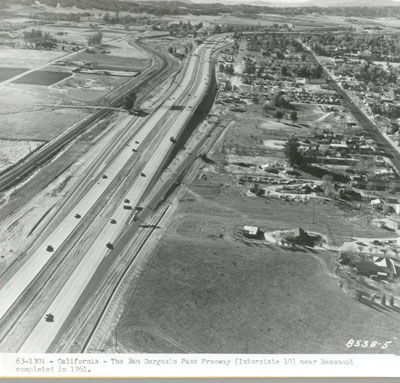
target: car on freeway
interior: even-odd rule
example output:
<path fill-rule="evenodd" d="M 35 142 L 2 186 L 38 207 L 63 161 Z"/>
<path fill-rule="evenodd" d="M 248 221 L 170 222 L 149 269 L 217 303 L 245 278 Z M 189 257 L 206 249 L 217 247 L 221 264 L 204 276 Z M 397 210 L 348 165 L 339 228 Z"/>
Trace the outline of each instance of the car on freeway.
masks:
<path fill-rule="evenodd" d="M 45 315 L 45 321 L 48 322 L 54 322 L 54 315 L 50 313 L 49 313 Z"/>
<path fill-rule="evenodd" d="M 54 248 L 50 245 L 49 245 L 46 247 L 46 251 L 51 252 L 55 251 L 54 250 Z"/>
<path fill-rule="evenodd" d="M 126 203 L 130 203 L 130 200 L 128 199 L 124 199 L 125 204 Z"/>
<path fill-rule="evenodd" d="M 107 179 L 108 178 L 107 175 L 103 174 L 102 177 L 103 179 Z"/>
<path fill-rule="evenodd" d="M 74 217 L 78 219 L 82 218 L 81 217 L 81 215 L 79 214 L 75 214 Z"/>
<path fill-rule="evenodd" d="M 108 242 L 106 245 L 107 248 L 112 250 L 113 248 L 114 250 L 114 247 L 112 243 Z"/>
<path fill-rule="evenodd" d="M 136 149 L 132 149 L 132 152 L 137 152 L 137 150 Z"/>
<path fill-rule="evenodd" d="M 139 144 L 139 141 L 135 141 L 136 144 Z"/>
<path fill-rule="evenodd" d="M 110 219 L 110 223 L 112 224 L 116 224 L 117 221 L 114 219 Z"/>
<path fill-rule="evenodd" d="M 146 173 L 145 175 L 142 171 L 141 175 L 142 177 L 146 177 Z"/>

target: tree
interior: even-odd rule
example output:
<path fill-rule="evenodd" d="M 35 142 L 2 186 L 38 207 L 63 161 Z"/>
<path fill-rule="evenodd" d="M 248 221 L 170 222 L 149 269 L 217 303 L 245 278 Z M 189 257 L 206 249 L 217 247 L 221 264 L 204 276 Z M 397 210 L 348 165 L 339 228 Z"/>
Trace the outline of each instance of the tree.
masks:
<path fill-rule="evenodd" d="M 88 45 L 93 45 L 93 46 L 101 44 L 101 43 L 103 36 L 102 31 L 101 33 L 100 31 L 96 33 L 89 36 L 88 35 L 87 42 L 88 40 Z"/>
<path fill-rule="evenodd" d="M 302 154 L 300 153 L 299 148 L 299 142 L 297 137 L 292 135 L 286 143 L 284 148 L 284 152 L 287 160 L 291 166 L 300 166 L 304 163 L 304 159 Z"/>
<path fill-rule="evenodd" d="M 325 196 L 330 197 L 332 196 L 334 192 L 333 177 L 330 175 L 324 175 L 322 178 L 323 184 L 322 182 L 322 186 Z"/>
<path fill-rule="evenodd" d="M 279 110 L 275 113 L 275 117 L 279 120 L 284 116 L 282 111 L 279 111 Z"/>
<path fill-rule="evenodd" d="M 297 121 L 298 118 L 297 113 L 296 111 L 292 111 L 290 114 L 290 119 L 291 119 L 293 123 Z"/>
<path fill-rule="evenodd" d="M 125 101 L 125 109 L 130 110 L 133 108 L 137 97 L 135 92 L 133 92 L 126 96 Z"/>

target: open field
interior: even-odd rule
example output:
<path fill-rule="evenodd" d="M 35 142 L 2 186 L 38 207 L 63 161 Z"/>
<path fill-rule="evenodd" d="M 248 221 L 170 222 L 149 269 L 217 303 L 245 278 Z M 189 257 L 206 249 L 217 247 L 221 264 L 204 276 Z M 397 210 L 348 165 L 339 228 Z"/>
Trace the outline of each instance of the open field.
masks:
<path fill-rule="evenodd" d="M 0 138 L 19 140 L 37 140 L 48 141 L 54 138 L 74 124 L 83 118 L 88 114 L 88 110 L 84 109 L 75 109 L 52 107 L 14 107 L 10 106 L 6 108 L 1 107 L 0 118 Z"/>
<path fill-rule="evenodd" d="M 45 64 L 55 59 L 60 58 L 66 54 L 65 52 L 59 51 L 34 50 L 32 49 L 20 49 L 6 48 L 2 47 L 0 50 L 0 66 L 7 68 L 11 67 L 14 68 L 34 68 Z"/>
<path fill-rule="evenodd" d="M 347 217 L 334 205 L 318 205 L 317 223 L 313 225 L 309 207 L 302 205 L 286 205 L 277 200 L 268 199 L 264 201 L 239 196 L 237 187 L 229 186 L 228 178 L 206 173 L 212 178 L 192 186 L 179 203 L 179 210 L 161 241 L 159 248 L 146 270 L 119 323 L 118 338 L 123 349 L 144 352 L 180 352 L 184 351 L 222 353 L 340 353 L 365 351 L 345 348 L 349 339 L 370 339 L 373 328 L 374 339 L 381 342 L 390 340 L 395 343 L 386 352 L 394 352 L 400 349 L 392 330 L 398 321 L 399 313 L 393 310 L 377 311 L 352 299 L 340 289 L 332 272 L 333 252 L 311 249 L 285 250 L 276 246 L 257 246 L 244 243 L 236 233 L 236 228 L 246 224 L 257 224 L 263 229 L 274 230 L 293 227 L 293 222 L 306 229 L 333 234 L 335 238 L 345 238 L 351 230 L 364 236 L 377 234 L 359 219 Z M 369 349 L 368 352 L 384 352 Z"/>
<path fill-rule="evenodd" d="M 21 84 L 40 85 L 47 86 L 55 84 L 72 75 L 72 73 L 64 72 L 60 72 L 40 70 L 42 71 L 38 71 L 32 72 L 18 79 L 13 81 L 14 83 Z"/>
<path fill-rule="evenodd" d="M 150 58 L 147 53 L 139 48 L 130 44 L 129 39 L 128 40 L 124 40 L 105 46 L 106 51 L 112 56 L 139 59 L 143 59 L 145 60 Z"/>

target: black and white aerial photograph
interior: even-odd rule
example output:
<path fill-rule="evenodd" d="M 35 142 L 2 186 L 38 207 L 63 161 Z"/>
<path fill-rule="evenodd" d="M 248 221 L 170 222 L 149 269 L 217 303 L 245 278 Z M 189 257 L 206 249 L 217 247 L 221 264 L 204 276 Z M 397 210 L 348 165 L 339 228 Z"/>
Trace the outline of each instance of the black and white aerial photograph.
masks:
<path fill-rule="evenodd" d="M 396 354 L 400 353 L 400 117 L 400 0 L 0 0 L 0 353 L 127 354 Z"/>

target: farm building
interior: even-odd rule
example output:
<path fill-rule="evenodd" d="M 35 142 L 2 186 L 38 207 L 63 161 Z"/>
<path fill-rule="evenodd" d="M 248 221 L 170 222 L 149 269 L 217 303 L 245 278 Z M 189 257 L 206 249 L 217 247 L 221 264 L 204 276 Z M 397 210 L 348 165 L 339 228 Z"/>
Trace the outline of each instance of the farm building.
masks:
<path fill-rule="evenodd" d="M 256 239 L 260 239 L 261 238 L 263 233 L 262 232 L 258 227 L 254 226 L 244 226 L 243 229 L 243 235 L 248 238 Z"/>
<path fill-rule="evenodd" d="M 383 203 L 380 199 L 374 199 L 370 201 L 370 204 L 373 208 L 377 209 L 382 207 Z"/>

